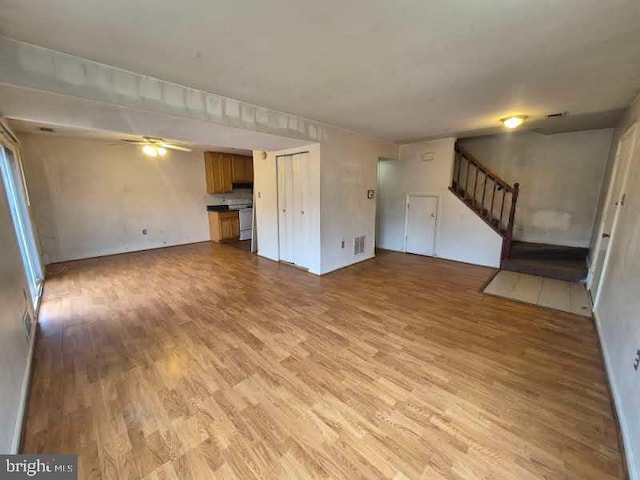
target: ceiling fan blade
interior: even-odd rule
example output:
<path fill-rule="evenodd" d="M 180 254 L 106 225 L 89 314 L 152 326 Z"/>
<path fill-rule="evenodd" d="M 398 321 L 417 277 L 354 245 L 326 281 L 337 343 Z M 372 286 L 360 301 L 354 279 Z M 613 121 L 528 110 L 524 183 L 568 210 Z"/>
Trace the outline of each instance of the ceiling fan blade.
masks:
<path fill-rule="evenodd" d="M 148 143 L 150 142 L 137 140 L 121 139 L 121 141 L 129 144 L 138 145 L 145 145 L 150 144 Z"/>
<path fill-rule="evenodd" d="M 158 145 L 165 148 L 187 152 L 191 152 L 191 149 L 184 147 L 167 143 L 161 142 Z"/>

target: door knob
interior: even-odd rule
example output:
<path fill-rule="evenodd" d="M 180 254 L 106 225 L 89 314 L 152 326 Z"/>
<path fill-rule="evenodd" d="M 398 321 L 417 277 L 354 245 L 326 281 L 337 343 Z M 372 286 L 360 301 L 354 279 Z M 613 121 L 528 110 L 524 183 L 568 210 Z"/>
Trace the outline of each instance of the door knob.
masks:
<path fill-rule="evenodd" d="M 602 236 L 602 238 L 609 238 L 610 236 L 611 235 L 607 233 L 603 233 Z"/>
<path fill-rule="evenodd" d="M 431 213 L 430 217 L 431 216 L 432 217 L 436 217 L 436 214 L 435 213 Z"/>

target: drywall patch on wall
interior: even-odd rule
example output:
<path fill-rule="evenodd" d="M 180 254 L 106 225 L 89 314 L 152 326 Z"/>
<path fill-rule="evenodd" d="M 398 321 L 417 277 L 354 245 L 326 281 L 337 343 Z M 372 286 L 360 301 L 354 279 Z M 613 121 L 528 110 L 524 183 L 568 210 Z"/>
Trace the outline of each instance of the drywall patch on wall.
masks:
<path fill-rule="evenodd" d="M 165 158 L 151 158 L 143 155 L 140 148 L 104 141 L 22 134 L 24 165 L 45 263 L 49 263 L 209 240 L 208 221 L 206 206 L 211 203 L 220 203 L 220 199 L 207 195 L 202 151 L 186 152 L 171 151 Z"/>
<path fill-rule="evenodd" d="M 323 124 L 237 100 L 99 63 L 53 50 L 0 36 L 0 55 L 4 68 L 0 69 L 0 82 L 10 85 L 77 97 L 122 106 L 212 122 L 234 127 L 310 141 L 316 141 L 324 136 L 323 132 L 327 127 Z M 256 121 L 257 109 L 261 110 L 260 119 L 265 121 Z"/>
<path fill-rule="evenodd" d="M 435 256 L 475 264 L 499 267 L 502 239 L 469 208 L 449 191 L 453 166 L 455 138 L 447 138 L 432 141 L 400 146 L 399 160 L 387 160 L 379 162 L 378 183 L 377 245 L 381 248 L 404 252 L 405 219 L 406 213 L 406 196 L 410 193 L 432 194 L 440 196 L 435 247 Z M 431 160 L 424 162 L 425 153 L 429 153 Z"/>
<path fill-rule="evenodd" d="M 483 164 L 495 172 L 511 184 L 520 182 L 520 193 L 515 217 L 514 238 L 525 241 L 581 247 L 589 246 L 598 203 L 598 199 L 611 142 L 612 129 L 604 129 L 551 135 L 543 135 L 533 132 L 524 132 L 463 139 L 458 142 Z"/>
<path fill-rule="evenodd" d="M 570 228 L 572 221 L 572 213 L 555 210 L 540 209 L 533 212 L 531 216 L 531 225 L 535 228 L 541 229 L 565 231 Z"/>

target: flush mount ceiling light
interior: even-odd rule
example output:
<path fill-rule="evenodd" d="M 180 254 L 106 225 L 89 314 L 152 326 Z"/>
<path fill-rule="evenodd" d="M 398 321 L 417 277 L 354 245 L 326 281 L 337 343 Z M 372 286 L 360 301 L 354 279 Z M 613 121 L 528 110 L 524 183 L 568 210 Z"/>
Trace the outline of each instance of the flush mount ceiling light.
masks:
<path fill-rule="evenodd" d="M 518 115 L 516 116 L 512 116 L 501 119 L 501 121 L 506 128 L 512 129 L 516 128 L 524 123 L 524 121 L 529 117 L 525 115 Z"/>

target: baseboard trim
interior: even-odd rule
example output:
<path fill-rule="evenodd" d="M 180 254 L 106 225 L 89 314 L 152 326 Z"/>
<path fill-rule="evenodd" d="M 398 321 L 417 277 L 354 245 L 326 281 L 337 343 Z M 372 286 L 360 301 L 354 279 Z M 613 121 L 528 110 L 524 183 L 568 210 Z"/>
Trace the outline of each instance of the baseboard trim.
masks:
<path fill-rule="evenodd" d="M 184 246 L 208 243 L 213 243 L 209 238 L 204 240 L 198 240 L 184 243 L 180 243 L 165 245 L 154 246 L 146 248 L 123 251 L 119 251 L 108 253 L 104 253 L 87 257 L 76 257 L 63 260 L 57 260 L 54 262 L 49 262 L 44 267 L 83 261 L 103 258 L 107 257 L 125 255 L 135 253 L 139 253 Z"/>
<path fill-rule="evenodd" d="M 21 396 L 17 414 L 13 438 L 11 446 L 11 453 L 16 454 L 21 451 L 25 423 L 30 394 L 32 373 L 33 369 L 33 361 L 36 339 L 38 335 L 39 325 L 38 319 L 44 287 L 43 285 L 34 310 L 34 317 L 33 328 L 31 336 L 26 367 L 21 390 Z"/>
<path fill-rule="evenodd" d="M 380 247 L 376 246 L 376 251 L 380 250 L 384 252 L 393 252 L 400 253 L 408 255 L 414 255 L 420 257 L 424 257 L 425 259 L 440 260 L 447 262 L 452 262 L 458 264 L 471 265 L 469 266 L 480 267 L 495 270 L 495 274 L 501 269 L 501 265 L 494 266 L 486 264 L 475 263 L 458 259 L 435 255 L 431 256 L 409 253 L 405 251 L 401 250 L 397 250 L 384 247 Z"/>
<path fill-rule="evenodd" d="M 603 358 L 610 391 L 613 401 L 613 405 L 614 415 L 617 421 L 620 435 L 622 441 L 621 447 L 622 451 L 621 453 L 628 479 L 631 480 L 640 480 L 639 472 L 636 469 L 636 462 L 634 456 L 630 434 L 625 419 L 620 396 L 612 375 L 610 357 L 605 343 L 603 340 L 601 324 L 600 318 L 596 310 L 593 310 L 593 316 L 595 323 Z"/>
<path fill-rule="evenodd" d="M 356 261 L 352 263 L 331 269 L 331 270 L 324 271 L 319 274 L 321 276 L 347 268 L 376 258 L 375 253 L 373 255 L 359 259 Z"/>

